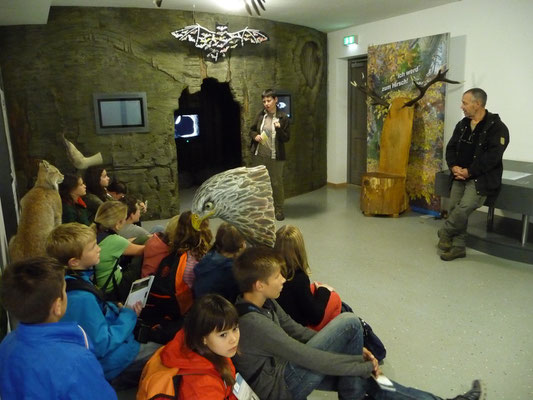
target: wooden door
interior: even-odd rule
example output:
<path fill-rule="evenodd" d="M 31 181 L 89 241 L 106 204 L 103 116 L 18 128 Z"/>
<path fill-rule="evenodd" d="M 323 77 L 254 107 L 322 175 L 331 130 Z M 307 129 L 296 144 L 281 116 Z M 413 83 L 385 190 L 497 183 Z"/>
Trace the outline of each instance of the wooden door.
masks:
<path fill-rule="evenodd" d="M 366 96 L 354 86 L 349 84 L 348 106 L 348 183 L 361 185 L 362 175 L 366 172 L 367 156 L 367 113 Z M 359 83 L 366 81 L 367 65 L 367 57 L 365 56 L 349 60 L 348 78 L 350 82 L 355 80 Z"/>

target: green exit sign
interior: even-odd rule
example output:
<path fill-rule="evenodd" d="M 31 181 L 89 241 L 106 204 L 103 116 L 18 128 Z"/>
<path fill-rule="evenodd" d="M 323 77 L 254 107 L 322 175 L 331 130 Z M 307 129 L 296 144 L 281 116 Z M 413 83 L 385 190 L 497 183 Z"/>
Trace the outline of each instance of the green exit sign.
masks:
<path fill-rule="evenodd" d="M 344 45 L 347 46 L 357 43 L 355 35 L 352 35 L 344 37 L 343 42 Z"/>

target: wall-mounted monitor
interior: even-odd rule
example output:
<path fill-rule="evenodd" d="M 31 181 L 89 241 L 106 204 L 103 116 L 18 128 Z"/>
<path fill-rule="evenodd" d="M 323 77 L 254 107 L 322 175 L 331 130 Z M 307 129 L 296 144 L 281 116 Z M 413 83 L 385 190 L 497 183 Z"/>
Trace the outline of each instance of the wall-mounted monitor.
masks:
<path fill-rule="evenodd" d="M 175 139 L 191 139 L 198 138 L 200 134 L 200 120 L 199 113 L 194 111 L 188 111 L 176 110 L 174 113 L 174 135 Z"/>
<path fill-rule="evenodd" d="M 135 93 L 97 93 L 93 94 L 96 130 L 97 134 L 119 133 L 148 132 L 149 128 L 147 108 L 147 100 L 145 92 L 137 92 Z"/>
<path fill-rule="evenodd" d="M 278 93 L 277 96 L 278 100 L 277 107 L 280 110 L 284 112 L 288 115 L 289 119 L 292 119 L 291 100 L 291 95 L 287 93 Z"/>

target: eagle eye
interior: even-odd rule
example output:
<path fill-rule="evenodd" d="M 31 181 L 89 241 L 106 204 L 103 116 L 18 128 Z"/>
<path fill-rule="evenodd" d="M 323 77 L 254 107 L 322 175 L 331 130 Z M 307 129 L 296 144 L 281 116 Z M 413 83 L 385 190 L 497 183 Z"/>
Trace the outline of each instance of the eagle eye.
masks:
<path fill-rule="evenodd" d="M 209 201 L 204 204 L 204 210 L 206 211 L 210 211 L 214 209 L 214 204 L 211 202 Z"/>

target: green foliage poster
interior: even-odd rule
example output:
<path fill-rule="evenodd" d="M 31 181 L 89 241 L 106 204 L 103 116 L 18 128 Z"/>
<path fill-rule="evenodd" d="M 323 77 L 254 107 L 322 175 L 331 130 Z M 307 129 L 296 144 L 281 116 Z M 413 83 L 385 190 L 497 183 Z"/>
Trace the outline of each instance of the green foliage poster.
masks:
<path fill-rule="evenodd" d="M 449 33 L 368 47 L 368 65 L 367 84 L 370 89 L 390 103 L 397 97 L 417 98 L 419 92 L 413 82 L 423 85 L 431 80 L 441 68 L 447 68 Z M 441 171 L 443 152 L 445 84 L 438 82 L 429 87 L 423 98 L 415 104 L 412 138 L 409 159 L 406 185 L 410 206 L 417 211 L 434 213 L 440 211 L 440 198 L 434 195 L 435 172 Z M 377 171 L 379 162 L 379 150 L 380 136 L 388 109 L 382 105 L 374 106 L 368 101 L 367 137 L 368 149 L 367 168 L 369 172 Z"/>

